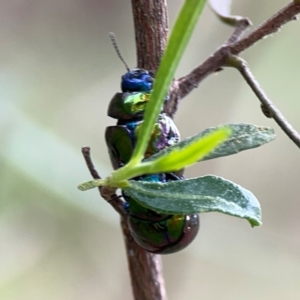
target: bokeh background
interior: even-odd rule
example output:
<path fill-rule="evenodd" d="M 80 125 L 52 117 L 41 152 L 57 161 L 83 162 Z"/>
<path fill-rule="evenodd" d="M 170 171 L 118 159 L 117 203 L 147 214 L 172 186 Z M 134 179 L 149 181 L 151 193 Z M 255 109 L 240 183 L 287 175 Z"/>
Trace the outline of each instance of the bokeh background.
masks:
<path fill-rule="evenodd" d="M 109 30 L 115 32 L 123 55 L 130 67 L 135 67 L 135 46 L 130 1 L 112 0 L 54 0 L 50 1 L 26 0 L 0 0 L 0 7 L 0 177 L 0 300 L 132 299 L 128 270 L 118 216 L 107 203 L 100 198 L 96 190 L 83 193 L 77 190 L 76 185 L 91 178 L 79 151 L 82 146 L 90 146 L 95 163 L 102 176 L 108 175 L 111 169 L 104 140 L 105 127 L 115 123 L 105 115 L 108 104 L 115 92 L 119 91 L 120 76 L 126 71 L 113 50 L 108 37 Z M 177 254 L 163 257 L 166 288 L 170 299 L 290 300 L 300 299 L 300 219 L 299 150 L 281 131 L 273 121 L 265 118 L 260 111 L 259 102 L 236 71 L 229 69 L 206 80 L 182 102 L 175 120 L 184 138 L 206 128 L 223 123 L 244 122 L 275 127 L 277 139 L 264 147 L 229 157 L 198 164 L 186 171 L 187 178 L 212 173 L 236 182 L 253 192 L 262 203 L 264 225 L 253 230 L 246 221 L 215 213 L 201 215 L 202 228 L 198 237 L 189 248 Z M 291 22 L 277 34 L 260 42 L 243 54 L 263 88 L 296 129 L 300 130 L 300 59 L 299 22 Z M 232 29 L 220 23 L 207 7 L 177 72 L 177 76 L 182 76 L 202 61 L 230 35 Z M 259 0 L 233 0 L 233 13 L 250 17 L 255 27 L 286 4 L 288 0 L 263 1 Z M 171 0 L 169 5 L 171 27 L 183 1 Z"/>

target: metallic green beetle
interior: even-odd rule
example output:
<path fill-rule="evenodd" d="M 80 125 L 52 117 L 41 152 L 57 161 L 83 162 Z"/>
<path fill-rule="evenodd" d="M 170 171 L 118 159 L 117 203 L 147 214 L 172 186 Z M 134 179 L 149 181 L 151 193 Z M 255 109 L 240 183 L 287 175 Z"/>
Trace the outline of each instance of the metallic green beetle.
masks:
<path fill-rule="evenodd" d="M 122 93 L 116 93 L 109 105 L 108 112 L 108 116 L 118 120 L 116 126 L 111 126 L 107 127 L 105 135 L 111 161 L 115 170 L 127 164 L 130 159 L 139 136 L 139 129 L 143 121 L 143 113 L 149 100 L 153 82 L 153 78 L 152 74 L 143 69 L 128 70 L 127 74 L 123 75 L 121 85 Z M 199 229 L 199 217 L 197 214 L 187 215 L 175 215 L 159 214 L 152 210 L 143 207 L 133 198 L 123 192 L 124 199 L 126 200 L 126 209 L 128 213 L 128 222 L 131 233 L 136 242 L 143 248 L 150 252 L 162 254 L 173 253 L 182 249 L 189 245 L 196 235 Z M 145 158 L 150 156 L 179 141 L 180 138 L 178 129 L 172 120 L 165 113 L 161 113 L 157 121 L 145 154 Z M 164 174 L 147 175 L 134 178 L 134 180 L 152 181 L 159 182 L 166 182 L 174 180 L 182 180 L 184 177 L 169 173 Z"/>

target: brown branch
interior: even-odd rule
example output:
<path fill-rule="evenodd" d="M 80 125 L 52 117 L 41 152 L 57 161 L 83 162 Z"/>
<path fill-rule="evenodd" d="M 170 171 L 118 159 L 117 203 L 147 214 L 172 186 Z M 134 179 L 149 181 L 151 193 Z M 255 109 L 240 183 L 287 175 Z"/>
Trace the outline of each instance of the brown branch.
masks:
<path fill-rule="evenodd" d="M 281 128 L 296 145 L 300 148 L 300 135 L 285 118 L 272 102 L 267 96 L 255 78 L 248 66 L 245 60 L 235 56 L 232 56 L 228 61 L 228 66 L 234 67 L 234 68 L 238 69 L 255 94 L 262 104 L 264 108 L 268 111 L 267 115 L 275 120 L 276 122 Z"/>
<path fill-rule="evenodd" d="M 170 101 L 165 109 L 168 114 L 173 117 L 177 109 L 179 101 L 190 93 L 194 88 L 198 86 L 201 81 L 209 75 L 226 65 L 227 58 L 231 55 L 237 55 L 251 46 L 258 41 L 269 35 L 278 31 L 282 26 L 288 22 L 296 19 L 296 15 L 300 13 L 300 1 L 295 0 L 282 9 L 250 33 L 247 36 L 229 44 L 225 44 L 217 50 L 206 60 L 188 74 L 175 81 L 171 89 Z"/>
<path fill-rule="evenodd" d="M 234 55 L 236 55 L 242 52 L 251 46 L 258 41 L 271 34 L 275 33 L 285 24 L 290 21 L 297 20 L 296 15 L 300 13 L 300 1 L 296 2 L 292 2 L 278 12 L 262 24 L 255 30 L 245 37 L 229 47 L 230 52 Z"/>
<path fill-rule="evenodd" d="M 98 187 L 99 192 L 102 197 L 103 198 L 112 205 L 115 210 L 122 216 L 125 217 L 126 213 L 124 207 L 124 201 L 121 200 L 116 194 L 116 189 L 115 189 L 108 187 Z M 95 168 L 90 155 L 90 147 L 83 147 L 82 149 L 82 153 L 85 160 L 87 166 L 93 179 L 101 179 L 96 169 Z"/>
<path fill-rule="evenodd" d="M 213 1 L 209 1 L 208 3 L 210 7 L 217 17 L 225 24 L 226 24 L 236 28 L 235 29 L 231 36 L 228 40 L 226 44 L 235 42 L 236 41 L 240 39 L 248 27 L 252 25 L 251 21 L 248 18 L 239 16 L 231 15 L 230 12 L 224 11 L 219 3 Z M 226 3 L 225 6 L 227 5 Z"/>
<path fill-rule="evenodd" d="M 127 257 L 129 268 L 134 298 L 136 300 L 167 300 L 164 284 L 164 280 L 162 274 L 162 266 L 160 256 L 148 252 L 138 246 L 132 237 L 127 222 L 127 218 L 124 214 L 124 206 L 119 206 L 121 200 L 116 196 L 115 192 L 108 188 L 102 187 L 99 191 L 102 197 L 106 199 L 115 209 L 121 216 L 121 225 L 125 242 Z M 132 0 L 132 8 L 134 20 L 137 55 L 137 67 L 149 70 L 156 70 L 158 66 L 166 45 L 168 30 L 168 20 L 166 0 Z M 89 148 L 83 148 L 82 151 L 91 174 L 95 180 L 100 178 L 92 163 L 89 153 Z M 109 201 L 112 197 L 115 201 Z"/>
<path fill-rule="evenodd" d="M 137 67 L 146 69 L 156 71 L 166 46 L 168 30 L 168 22 L 167 5 L 166 0 L 132 0 L 132 8 L 134 21 L 137 56 Z M 122 218 L 121 222 L 125 243 L 130 274 L 134 297 L 135 300 L 165 300 L 167 299 L 162 272 L 162 265 L 160 256 L 147 252 L 136 244 L 131 235 L 125 218 Z"/>
<path fill-rule="evenodd" d="M 251 21 L 247 18 L 242 18 L 241 16 L 236 22 L 235 29 L 231 36 L 226 43 L 226 44 L 230 44 L 239 40 L 241 40 L 240 39 L 248 28 L 248 27 L 252 25 Z"/>
<path fill-rule="evenodd" d="M 132 286 L 134 298 L 136 300 L 165 300 L 167 299 L 164 282 L 164 279 L 162 275 L 162 267 L 161 256 L 150 253 L 138 246 L 132 237 L 126 219 L 122 217 L 121 223 L 126 249 L 126 251 Z"/>
<path fill-rule="evenodd" d="M 156 70 L 166 46 L 168 30 L 168 17 L 166 0 L 132 0 L 132 8 L 134 21 L 137 56 L 137 65 L 139 68 L 143 68 L 147 70 Z"/>

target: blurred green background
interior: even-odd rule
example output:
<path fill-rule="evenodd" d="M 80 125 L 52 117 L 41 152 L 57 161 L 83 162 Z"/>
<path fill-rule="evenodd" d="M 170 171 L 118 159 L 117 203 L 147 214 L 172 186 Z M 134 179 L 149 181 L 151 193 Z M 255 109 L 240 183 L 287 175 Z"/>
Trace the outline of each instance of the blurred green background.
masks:
<path fill-rule="evenodd" d="M 123 55 L 130 67 L 135 67 L 135 47 L 130 1 L 112 0 L 55 0 L 49 1 L 27 0 L 2 0 L 0 14 L 0 124 L 1 147 L 0 151 L 1 177 L 0 202 L 0 300 L 132 299 L 130 283 L 118 217 L 111 207 L 100 198 L 97 191 L 79 192 L 75 186 L 91 178 L 79 151 L 82 146 L 90 146 L 98 171 L 105 177 L 111 170 L 104 138 L 105 127 L 115 123 L 105 115 L 108 104 L 114 93 L 120 90 L 120 77 L 126 70 L 115 54 L 108 37 L 109 30 L 115 32 Z M 277 139 L 264 147 L 229 157 L 201 163 L 186 171 L 187 178 L 212 173 L 236 182 L 253 192 L 262 203 L 264 226 L 252 230 L 246 221 L 215 213 L 201 215 L 202 227 L 198 237 L 189 248 L 177 254 L 163 257 L 165 279 L 169 299 L 241 300 L 256 299 L 289 300 L 300 299 L 300 283 L 299 150 L 281 131 L 273 121 L 265 118 L 260 111 L 258 101 L 236 71 L 229 69 L 206 80 L 182 102 L 175 120 L 184 138 L 206 128 L 223 123 L 244 122 L 275 127 Z M 263 88 L 291 123 L 300 131 L 300 59 L 299 22 L 291 22 L 283 28 L 280 33 L 259 43 L 243 54 Z M 230 35 L 232 29 L 220 23 L 207 7 L 177 72 L 177 76 L 182 76 L 202 61 Z M 233 13 L 250 17 L 255 26 L 289 2 L 282 0 L 266 1 L 252 0 L 235 0 L 233 6 Z M 169 1 L 170 21 L 172 25 L 183 1 Z"/>

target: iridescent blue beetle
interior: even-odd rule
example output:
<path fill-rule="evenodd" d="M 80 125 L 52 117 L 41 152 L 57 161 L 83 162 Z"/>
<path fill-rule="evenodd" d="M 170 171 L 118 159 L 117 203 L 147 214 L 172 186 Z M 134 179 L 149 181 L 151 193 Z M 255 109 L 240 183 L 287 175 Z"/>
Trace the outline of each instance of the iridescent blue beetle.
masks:
<path fill-rule="evenodd" d="M 115 49 L 118 55 L 127 68 L 127 72 L 122 76 L 121 87 L 122 92 L 115 94 L 110 103 L 108 109 L 108 116 L 118 120 L 116 126 L 109 126 L 106 130 L 105 136 L 110 158 L 114 169 L 117 169 L 127 164 L 131 157 L 139 135 L 139 128 L 143 121 L 143 114 L 150 96 L 154 79 L 152 74 L 146 70 L 142 69 L 136 69 L 130 70 L 120 54 L 115 41 L 114 35 L 110 34 Z M 157 213 L 138 204 L 134 198 L 130 197 L 123 192 L 123 196 L 126 202 L 126 208 L 128 212 L 128 222 L 131 233 L 136 242 L 143 248 L 150 252 L 162 254 L 173 253 L 186 247 L 195 237 L 199 229 L 199 217 L 197 214 L 185 215 L 169 215 Z M 178 130 L 172 119 L 162 112 L 157 121 L 145 154 L 146 158 L 179 141 L 180 137 Z M 160 182 L 166 182 L 174 180 L 183 180 L 182 176 L 171 173 L 165 173 L 161 174 L 147 175 L 133 179 L 138 180 Z"/>

